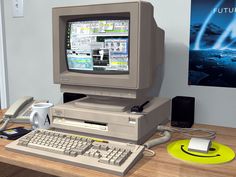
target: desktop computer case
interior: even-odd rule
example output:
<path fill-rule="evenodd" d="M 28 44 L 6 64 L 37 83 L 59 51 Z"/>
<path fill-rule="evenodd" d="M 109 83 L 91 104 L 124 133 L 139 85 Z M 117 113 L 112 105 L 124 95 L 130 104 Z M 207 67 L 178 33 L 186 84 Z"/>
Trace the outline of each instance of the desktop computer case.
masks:
<path fill-rule="evenodd" d="M 57 105 L 51 108 L 50 112 L 51 124 L 52 129 L 59 129 L 65 131 L 72 131 L 86 136 L 90 136 L 99 138 L 103 138 L 103 137 L 107 139 L 125 142 L 129 142 L 137 144 L 141 144 L 145 142 L 156 131 L 157 125 L 167 122 L 170 115 L 170 111 L 171 101 L 165 98 L 153 98 L 150 102 L 145 108 L 142 113 L 132 113 L 129 111 L 119 112 L 109 111 L 90 109 L 81 108 L 76 105 L 76 101 L 74 101 L 60 105 Z"/>

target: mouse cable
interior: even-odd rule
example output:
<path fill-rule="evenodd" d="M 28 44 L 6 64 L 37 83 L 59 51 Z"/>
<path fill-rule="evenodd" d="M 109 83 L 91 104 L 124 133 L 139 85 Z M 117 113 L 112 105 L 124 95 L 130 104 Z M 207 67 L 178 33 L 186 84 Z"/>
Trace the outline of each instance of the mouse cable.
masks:
<path fill-rule="evenodd" d="M 143 144 L 145 146 L 144 155 L 144 156 L 151 157 L 155 155 L 155 152 L 150 149 L 151 148 L 154 146 L 165 143 L 165 142 L 169 141 L 171 137 L 171 133 L 168 131 L 164 131 L 162 134 L 163 136 L 159 138 L 153 139 L 148 141 Z"/>
<path fill-rule="evenodd" d="M 158 131 L 165 131 L 176 132 L 181 134 L 185 136 L 186 137 L 190 138 L 192 137 L 199 138 L 214 139 L 216 136 L 216 132 L 212 130 L 203 128 L 180 128 L 165 126 L 159 125 L 157 128 Z M 199 135 L 199 131 L 201 134 L 203 135 Z"/>
<path fill-rule="evenodd" d="M 155 153 L 154 151 L 149 148 L 151 148 L 157 145 L 162 144 L 169 141 L 171 138 L 171 134 L 172 132 L 176 132 L 181 134 L 189 138 L 194 137 L 212 139 L 214 139 L 216 135 L 216 132 L 212 130 L 203 128 L 176 128 L 167 126 L 159 125 L 156 130 L 162 132 L 162 137 L 154 139 L 148 141 L 143 144 L 145 146 L 144 155 L 144 156 L 151 157 L 155 155 Z M 205 134 L 203 135 L 197 135 L 196 132 L 201 132 Z"/>

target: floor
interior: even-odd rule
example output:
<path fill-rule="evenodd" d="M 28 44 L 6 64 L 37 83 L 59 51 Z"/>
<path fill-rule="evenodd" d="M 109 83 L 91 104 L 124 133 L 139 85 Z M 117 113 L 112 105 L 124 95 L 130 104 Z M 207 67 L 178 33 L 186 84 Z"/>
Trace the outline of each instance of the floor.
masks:
<path fill-rule="evenodd" d="M 0 177 L 55 177 L 57 176 L 50 175 L 43 173 L 32 170 L 27 170 L 29 169 L 22 168 L 15 166 L 3 163 L 0 163 Z"/>

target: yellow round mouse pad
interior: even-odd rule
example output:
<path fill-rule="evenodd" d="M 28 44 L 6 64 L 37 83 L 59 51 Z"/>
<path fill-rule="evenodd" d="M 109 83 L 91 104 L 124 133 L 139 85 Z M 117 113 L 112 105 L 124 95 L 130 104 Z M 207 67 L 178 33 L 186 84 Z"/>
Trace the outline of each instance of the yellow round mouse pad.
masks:
<path fill-rule="evenodd" d="M 229 147 L 218 143 L 213 141 L 212 142 L 211 148 L 209 149 L 208 153 L 203 153 L 191 151 L 188 150 L 189 140 L 180 140 L 173 142 L 168 145 L 167 148 L 168 153 L 174 157 L 182 160 L 196 163 L 205 164 L 219 164 L 228 162 L 234 159 L 235 155 L 234 151 L 230 148 Z"/>

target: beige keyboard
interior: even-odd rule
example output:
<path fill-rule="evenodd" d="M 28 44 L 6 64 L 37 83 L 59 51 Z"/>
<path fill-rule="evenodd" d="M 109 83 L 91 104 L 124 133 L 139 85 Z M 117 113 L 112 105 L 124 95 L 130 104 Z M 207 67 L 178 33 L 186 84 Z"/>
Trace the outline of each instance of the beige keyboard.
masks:
<path fill-rule="evenodd" d="M 72 164 L 78 166 L 89 168 L 122 176 L 126 174 L 131 167 L 142 157 L 142 153 L 144 149 L 144 146 L 132 144 L 100 139 L 72 134 L 64 133 L 57 131 L 39 129 L 33 131 L 17 140 L 11 143 L 6 146 L 7 149 L 22 153 L 38 156 L 51 160 L 60 161 L 66 163 Z"/>

